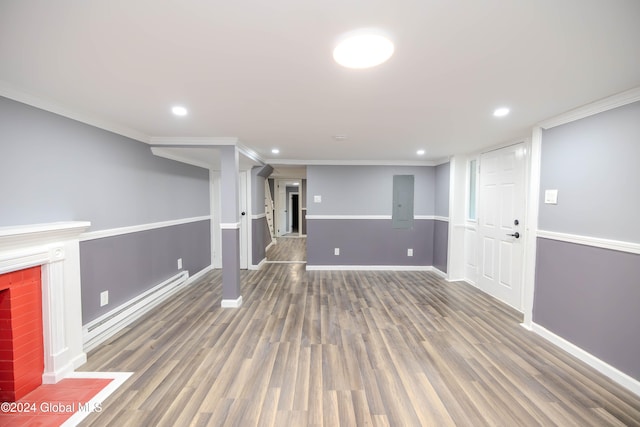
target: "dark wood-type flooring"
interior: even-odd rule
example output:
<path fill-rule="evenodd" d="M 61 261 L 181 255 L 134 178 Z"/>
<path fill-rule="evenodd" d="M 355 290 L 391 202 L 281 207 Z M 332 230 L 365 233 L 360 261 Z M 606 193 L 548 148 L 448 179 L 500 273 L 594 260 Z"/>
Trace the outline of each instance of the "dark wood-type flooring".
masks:
<path fill-rule="evenodd" d="M 136 373 L 104 403 L 102 413 L 90 415 L 82 424 L 88 426 L 440 426 L 593 426 L 640 425 L 640 399 L 519 325 L 519 314 L 465 283 L 448 283 L 429 272 L 306 271 L 303 264 L 266 264 L 260 271 L 242 272 L 243 307 L 236 309 L 221 309 L 221 272 L 215 270 L 89 354 L 86 371 L 131 371 Z"/>

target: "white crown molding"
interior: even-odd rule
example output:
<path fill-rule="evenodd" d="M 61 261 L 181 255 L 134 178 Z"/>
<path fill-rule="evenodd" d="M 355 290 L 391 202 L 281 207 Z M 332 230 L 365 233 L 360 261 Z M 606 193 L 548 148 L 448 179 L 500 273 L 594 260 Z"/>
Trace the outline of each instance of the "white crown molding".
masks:
<path fill-rule="evenodd" d="M 236 137 L 159 137 L 155 136 L 149 138 L 149 144 L 154 145 L 169 146 L 178 147 L 183 146 L 204 147 L 227 146 L 237 145 L 240 140 Z"/>
<path fill-rule="evenodd" d="M 640 244 L 631 242 L 622 241 L 599 238 L 594 237 L 570 234 L 543 230 L 538 230 L 536 235 L 540 238 L 548 239 L 589 246 L 636 254 L 640 255 Z"/>
<path fill-rule="evenodd" d="M 113 123 L 82 113 L 78 113 L 53 102 L 27 93 L 18 89 L 4 81 L 0 80 L 0 96 L 8 98 L 40 109 L 105 130 L 140 142 L 149 143 L 150 137 L 136 130 Z"/>
<path fill-rule="evenodd" d="M 178 225 L 207 220 L 211 220 L 211 216 L 198 216 L 200 217 L 195 217 L 151 223 L 137 225 L 89 232 L 83 233 L 80 237 L 79 241 L 85 241 L 133 233 L 155 229 L 163 228 Z"/>
<path fill-rule="evenodd" d="M 203 168 L 208 170 L 212 167 L 205 161 L 201 162 L 196 160 L 179 155 L 174 152 L 168 151 L 167 147 L 157 147 L 151 146 L 151 152 L 156 156 L 184 163 Z"/>
<path fill-rule="evenodd" d="M 395 161 L 375 160 L 317 160 L 287 159 L 269 158 L 264 160 L 267 164 L 276 165 L 286 165 L 309 166 L 317 165 L 322 166 L 436 166 L 447 162 L 448 160 L 437 162 L 439 161 L 424 161 L 402 160 Z"/>
<path fill-rule="evenodd" d="M 544 129 L 548 129 L 584 118 L 616 108 L 635 102 L 640 101 L 640 87 L 637 87 L 617 94 L 569 111 L 541 122 L 537 125 Z"/>
<path fill-rule="evenodd" d="M 635 394 L 640 396 L 640 382 L 598 358 L 572 343 L 557 335 L 536 323 L 532 323 L 531 328 L 523 325 L 525 328 L 530 330 L 577 358 Z"/>

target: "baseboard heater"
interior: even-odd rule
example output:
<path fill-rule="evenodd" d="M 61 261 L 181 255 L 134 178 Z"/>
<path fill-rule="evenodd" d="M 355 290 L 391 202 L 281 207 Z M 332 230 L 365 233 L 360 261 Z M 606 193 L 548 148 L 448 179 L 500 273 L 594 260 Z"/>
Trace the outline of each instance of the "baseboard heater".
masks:
<path fill-rule="evenodd" d="M 188 271 L 183 271 L 148 290 L 138 296 L 83 326 L 83 337 L 84 351 L 88 352 L 139 318 L 153 308 L 161 303 L 187 283 L 189 276 Z"/>

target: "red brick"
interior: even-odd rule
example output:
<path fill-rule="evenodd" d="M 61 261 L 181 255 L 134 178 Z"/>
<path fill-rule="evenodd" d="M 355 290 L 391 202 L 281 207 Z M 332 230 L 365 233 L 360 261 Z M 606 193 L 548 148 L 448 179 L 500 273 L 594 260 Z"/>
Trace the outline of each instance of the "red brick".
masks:
<path fill-rule="evenodd" d="M 9 361 L 13 360 L 13 350 L 11 349 L 4 349 L 0 347 L 0 361 Z"/>
<path fill-rule="evenodd" d="M 13 383 L 14 379 L 14 375 L 12 371 L 0 371 L 0 384 L 4 382 L 9 382 Z M 3 389 L 2 385 L 1 387 L 0 385 L 0 389 Z"/>
<path fill-rule="evenodd" d="M 13 369 L 13 361 L 0 361 L 0 371 L 12 371 Z"/>

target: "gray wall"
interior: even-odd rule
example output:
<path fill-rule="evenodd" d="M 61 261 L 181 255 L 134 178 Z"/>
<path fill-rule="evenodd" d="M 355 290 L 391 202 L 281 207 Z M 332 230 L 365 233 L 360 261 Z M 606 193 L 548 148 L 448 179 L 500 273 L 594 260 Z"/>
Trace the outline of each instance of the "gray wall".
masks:
<path fill-rule="evenodd" d="M 347 220 L 316 220 L 307 221 L 307 264 L 312 265 L 375 265 L 398 266 L 432 266 L 433 260 L 434 220 L 415 220 L 413 229 L 394 229 L 390 220 L 351 219 Z M 412 248 L 414 253 L 413 257 L 407 256 L 407 248 Z M 335 256 L 333 251 L 336 247 L 340 248 L 340 255 Z"/>
<path fill-rule="evenodd" d="M 263 166 L 258 166 L 251 169 L 251 196 L 252 214 L 256 215 L 265 213 L 265 178 L 257 174 L 263 170 Z"/>
<path fill-rule="evenodd" d="M 564 338 L 635 379 L 640 380 L 640 341 L 637 334 L 640 329 L 640 255 L 539 238 L 537 255 L 535 296 L 533 318 L 534 322 Z"/>
<path fill-rule="evenodd" d="M 434 236 L 434 220 L 415 219 L 413 229 L 393 229 L 391 219 L 307 219 L 307 265 L 400 265 L 433 266 Z M 415 175 L 414 215 L 434 215 L 435 203 L 435 168 L 428 166 L 419 167 L 363 166 L 307 166 L 307 215 L 391 215 L 393 194 L 393 175 Z M 314 203 L 314 195 L 322 196 L 322 203 Z M 340 255 L 334 256 L 334 248 L 340 248 Z M 407 256 L 407 249 L 413 249 L 413 257 Z"/>
<path fill-rule="evenodd" d="M 448 162 L 440 165 L 435 168 L 435 187 L 434 191 L 435 195 L 435 215 L 438 216 L 449 217 L 449 200 L 450 178 L 450 163 Z"/>
<path fill-rule="evenodd" d="M 82 304 L 83 324 L 87 323 L 183 270 L 187 270 L 192 275 L 211 265 L 210 238 L 210 220 L 200 221 L 87 241 L 80 242 L 82 293 Z M 109 290 L 109 305 L 100 308 L 100 291 Z M 178 258 L 182 258 L 183 268 L 179 270 L 176 263 Z"/>
<path fill-rule="evenodd" d="M 415 193 L 414 214 L 419 215 L 434 215 L 435 168 L 426 166 L 420 167 L 386 166 L 307 166 L 307 215 L 392 215 L 392 191 L 393 175 L 415 175 Z M 322 203 L 314 203 L 314 195 L 322 195 Z"/>
<path fill-rule="evenodd" d="M 256 265 L 260 263 L 266 256 L 266 248 L 271 242 L 271 238 L 266 218 L 251 219 L 252 229 L 251 227 L 252 239 L 252 259 L 251 264 Z M 252 168 L 251 172 L 252 186 L 251 184 L 252 212 L 253 215 L 265 214 L 265 177 L 258 175 L 263 172 L 264 167 L 260 166 Z"/>
<path fill-rule="evenodd" d="M 541 199 L 539 218 L 539 229 L 633 242 L 640 242 L 640 223 L 637 219 L 640 211 L 640 192 L 637 187 L 640 181 L 640 101 L 613 110 L 544 131 L 542 142 Z M 558 205 L 548 205 L 543 203 L 545 189 L 558 189 Z"/>
<path fill-rule="evenodd" d="M 148 145 L 57 115 L 4 98 L 0 97 L 0 194 L 3 200 L 0 212 L 0 226 L 75 220 L 88 220 L 92 222 L 91 231 L 198 216 L 209 215 L 208 170 L 153 156 Z"/>
<path fill-rule="evenodd" d="M 264 259 L 266 258 L 266 248 L 271 242 L 271 237 L 266 217 L 252 220 L 252 264 L 257 265 Z"/>
<path fill-rule="evenodd" d="M 446 274 L 447 271 L 448 251 L 448 229 L 449 223 L 444 221 L 435 220 L 434 223 L 433 258 L 433 266 Z"/>
<path fill-rule="evenodd" d="M 640 175 L 637 165 L 640 156 L 640 103 L 635 103 L 545 131 L 542 140 L 541 189 L 539 229 L 545 230 L 640 243 L 638 216 Z M 640 311 L 637 306 L 640 299 L 640 255 L 545 239 L 538 238 L 533 318 L 535 322 L 636 379 L 640 380 L 640 342 L 637 338 L 637 332 L 640 328 Z M 558 205 L 544 205 L 544 189 L 559 189 Z"/>
<path fill-rule="evenodd" d="M 92 221 L 92 231 L 210 215 L 208 170 L 153 156 L 148 145 L 42 110 L 0 97 L 0 195 L 2 199 L 0 210 L 0 226 L 75 220 Z M 80 250 L 83 321 L 87 322 L 177 273 L 177 258 L 183 258 L 183 267 L 194 275 L 211 264 L 209 220 L 197 222 L 81 242 Z M 99 292 L 109 290 L 110 304 L 99 308 Z"/>
<path fill-rule="evenodd" d="M 450 172 L 450 163 L 448 162 L 435 167 L 435 188 L 434 192 L 435 208 L 435 216 L 449 217 Z M 443 272 L 447 273 L 448 249 L 448 222 L 444 221 L 436 220 L 434 226 L 434 246 L 433 251 L 434 255 L 433 266 Z"/>

